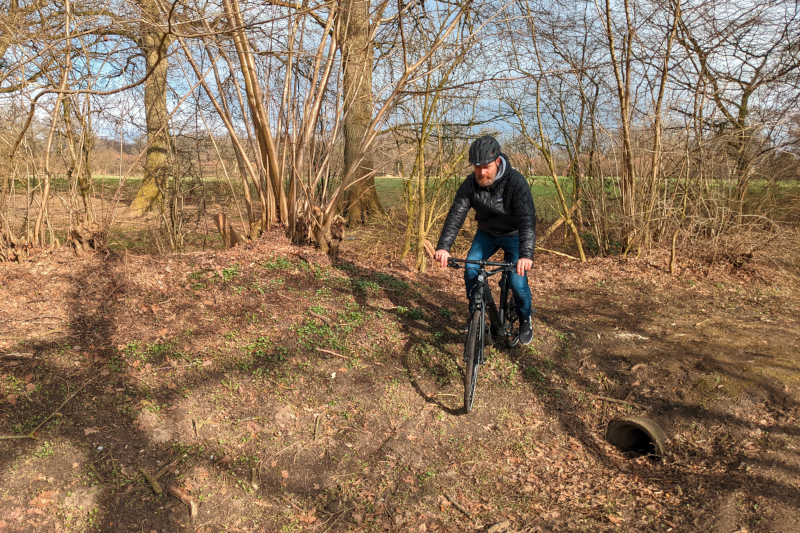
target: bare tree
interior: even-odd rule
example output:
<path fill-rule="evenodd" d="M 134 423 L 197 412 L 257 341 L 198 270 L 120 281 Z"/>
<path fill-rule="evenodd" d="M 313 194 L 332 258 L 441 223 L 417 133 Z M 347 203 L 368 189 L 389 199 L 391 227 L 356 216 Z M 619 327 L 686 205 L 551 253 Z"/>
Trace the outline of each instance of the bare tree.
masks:
<path fill-rule="evenodd" d="M 725 16 L 718 16 L 717 1 L 685 10 L 681 18 L 679 40 L 688 54 L 689 64 L 684 68 L 693 74 L 682 80 L 682 86 L 702 95 L 715 106 L 713 112 L 705 115 L 704 130 L 713 132 L 726 146 L 727 155 L 735 162 L 731 169 L 731 177 L 735 183 L 731 207 L 734 214 L 742 215 L 750 189 L 753 165 L 761 157 L 779 146 L 774 135 L 764 135 L 778 124 L 785 124 L 792 109 L 788 102 L 800 94 L 797 73 L 800 68 L 800 52 L 796 44 L 796 37 L 800 31 L 800 7 L 795 3 L 765 3 L 754 6 L 726 6 Z"/>
<path fill-rule="evenodd" d="M 370 0 L 343 0 L 341 10 L 343 21 L 341 28 L 342 35 L 339 40 L 342 53 L 343 73 L 343 87 L 345 107 L 343 131 L 344 137 L 344 168 L 352 167 L 356 168 L 352 186 L 349 191 L 345 213 L 349 224 L 364 223 L 371 214 L 383 211 L 375 189 L 374 176 L 375 172 L 371 148 L 366 150 L 363 154 L 359 152 L 361 141 L 367 132 L 373 114 L 372 81 L 374 38 L 370 33 Z M 381 2 L 375 16 L 379 19 L 386 5 Z M 372 24 L 380 24 L 378 19 Z"/>

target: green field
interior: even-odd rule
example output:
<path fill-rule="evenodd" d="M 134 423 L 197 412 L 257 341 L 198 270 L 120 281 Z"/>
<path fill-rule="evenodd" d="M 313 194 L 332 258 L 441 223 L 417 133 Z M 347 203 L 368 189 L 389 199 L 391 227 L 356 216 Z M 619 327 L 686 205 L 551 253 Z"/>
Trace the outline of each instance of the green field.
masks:
<path fill-rule="evenodd" d="M 800 181 L 789 181 L 776 184 L 761 180 L 753 180 L 750 186 L 750 202 L 757 203 L 762 202 L 765 196 L 771 196 L 771 203 L 776 207 L 779 218 L 796 209 L 797 199 L 800 195 Z M 183 193 L 189 201 L 202 199 L 224 205 L 231 202 L 231 185 L 236 194 L 241 194 L 241 185 L 238 179 L 232 179 L 230 184 L 224 178 L 214 177 L 206 177 L 201 184 L 197 179 L 182 181 Z M 534 176 L 528 178 L 531 183 L 531 189 L 537 211 L 537 216 L 540 220 L 551 221 L 559 217 L 558 199 L 551 177 L 543 176 Z M 375 177 L 377 193 L 381 202 L 386 209 L 404 210 L 403 191 L 403 178 L 391 176 Z M 120 181 L 118 176 L 111 175 L 99 176 L 93 176 L 94 195 L 108 199 L 115 193 Z M 121 196 L 123 202 L 132 200 L 141 184 L 142 176 L 130 176 L 124 183 Z M 446 205 L 450 202 L 464 177 L 450 178 L 446 188 Z M 66 178 L 58 177 L 51 181 L 52 189 L 59 194 L 69 192 L 70 185 Z M 561 183 L 565 193 L 569 195 L 572 189 L 572 178 L 561 177 Z M 18 193 L 27 190 L 28 184 L 23 180 L 16 180 L 16 189 Z M 616 193 L 609 182 L 607 189 L 610 199 Z M 34 189 L 39 182 L 32 179 L 30 185 Z"/>
<path fill-rule="evenodd" d="M 537 211 L 537 217 L 541 219 L 552 220 L 559 216 L 556 192 L 550 177 L 536 176 L 529 179 L 533 182 L 531 189 Z M 396 177 L 379 177 L 375 179 L 377 193 L 384 207 L 389 208 L 403 209 L 403 201 L 402 178 Z M 451 179 L 452 183 L 448 183 L 448 203 L 453 197 L 457 188 L 464 179 L 459 177 Z M 571 178 L 562 178 L 562 185 L 566 191 L 571 190 Z"/>
<path fill-rule="evenodd" d="M 208 177 L 203 180 L 204 187 L 200 188 L 197 180 L 187 180 L 183 181 L 184 193 L 187 197 L 203 197 L 207 200 L 224 204 L 231 200 L 231 185 L 237 194 L 241 194 L 241 183 L 233 178 L 230 186 L 224 178 Z M 529 178 L 532 182 L 532 192 L 536 206 L 538 217 L 548 220 L 558 218 L 557 199 L 551 178 L 543 176 Z M 382 176 L 375 179 L 377 193 L 383 206 L 388 209 L 403 210 L 403 179 L 399 177 Z M 93 179 L 94 195 L 109 199 L 116 191 L 121 178 L 114 175 L 94 175 Z M 141 184 L 142 176 L 130 176 L 125 181 L 121 194 L 123 201 L 133 199 Z M 70 185 L 66 177 L 57 177 L 51 180 L 51 187 L 55 193 L 69 193 Z M 447 186 L 447 202 L 450 202 L 463 178 L 451 178 Z M 18 192 L 26 190 L 28 184 L 23 180 L 17 179 L 16 188 Z M 566 190 L 571 190 L 571 179 L 563 178 L 562 184 Z M 35 188 L 38 182 L 32 178 L 30 186 Z"/>

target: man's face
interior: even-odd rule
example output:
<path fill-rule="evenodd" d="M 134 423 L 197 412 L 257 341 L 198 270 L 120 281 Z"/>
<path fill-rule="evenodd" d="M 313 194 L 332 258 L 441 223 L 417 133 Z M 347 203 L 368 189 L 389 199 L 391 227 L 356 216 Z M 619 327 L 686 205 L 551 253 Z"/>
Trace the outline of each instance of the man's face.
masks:
<path fill-rule="evenodd" d="M 481 187 L 488 187 L 494 183 L 498 170 L 500 162 L 499 156 L 497 160 L 486 165 L 473 165 L 473 167 L 477 184 Z"/>

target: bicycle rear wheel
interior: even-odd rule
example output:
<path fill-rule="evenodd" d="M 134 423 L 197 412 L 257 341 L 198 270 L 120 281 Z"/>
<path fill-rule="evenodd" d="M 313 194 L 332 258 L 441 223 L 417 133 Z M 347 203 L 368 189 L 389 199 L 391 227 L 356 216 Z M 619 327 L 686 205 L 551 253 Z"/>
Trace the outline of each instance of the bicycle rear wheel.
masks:
<path fill-rule="evenodd" d="M 472 409 L 473 405 L 477 380 L 478 369 L 481 355 L 480 352 L 481 348 L 479 340 L 480 324 L 481 313 L 477 311 L 472 314 L 467 340 L 465 344 L 465 354 L 464 395 L 464 407 L 465 413 L 469 413 Z"/>
<path fill-rule="evenodd" d="M 515 301 L 511 290 L 509 289 L 506 295 L 504 321 L 504 325 L 503 329 L 506 334 L 504 337 L 505 343 L 508 348 L 512 348 L 518 344 L 519 340 L 519 336 L 513 334 L 514 324 L 518 319 Z"/>

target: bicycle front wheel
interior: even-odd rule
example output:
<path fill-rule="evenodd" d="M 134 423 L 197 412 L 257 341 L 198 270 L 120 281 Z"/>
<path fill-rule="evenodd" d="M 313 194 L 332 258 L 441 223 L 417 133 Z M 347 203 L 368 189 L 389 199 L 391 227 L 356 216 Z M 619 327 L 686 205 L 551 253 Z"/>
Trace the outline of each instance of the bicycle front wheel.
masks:
<path fill-rule="evenodd" d="M 511 290 L 508 290 L 506 304 L 504 331 L 506 332 L 505 341 L 507 347 L 512 348 L 517 345 L 519 341 L 519 337 L 513 333 L 514 323 L 518 321 L 515 302 Z"/>
<path fill-rule="evenodd" d="M 477 311 L 472 314 L 466 343 L 465 344 L 465 360 L 466 364 L 464 378 L 464 407 L 465 413 L 471 412 L 473 405 L 477 380 L 478 369 L 480 362 L 480 352 L 481 348 L 479 336 L 480 330 L 480 312 Z"/>

